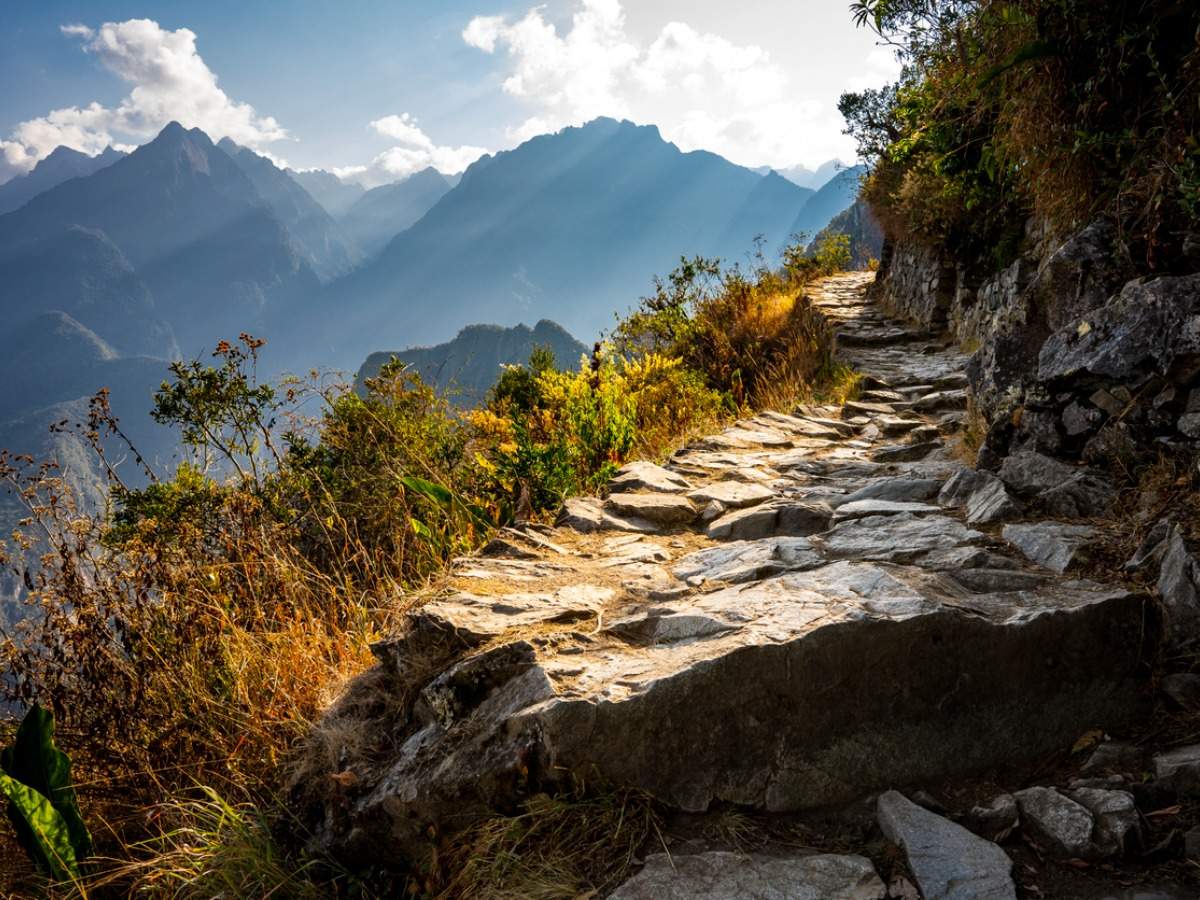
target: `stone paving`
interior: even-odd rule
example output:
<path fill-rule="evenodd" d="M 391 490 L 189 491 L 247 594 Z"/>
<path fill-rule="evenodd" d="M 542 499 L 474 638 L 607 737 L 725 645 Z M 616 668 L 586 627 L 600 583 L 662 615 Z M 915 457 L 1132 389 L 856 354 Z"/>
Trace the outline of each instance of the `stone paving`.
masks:
<path fill-rule="evenodd" d="M 1145 654 L 1143 596 L 1080 578 L 1070 562 L 1086 539 L 1085 526 L 1036 521 L 1002 480 L 964 467 L 955 445 L 967 414 L 963 354 L 949 343 L 891 320 L 865 299 L 869 273 L 827 279 L 813 297 L 837 328 L 840 358 L 863 373 L 863 391 L 853 403 L 760 413 L 681 449 L 664 464 L 630 463 L 614 478 L 607 497 L 569 499 L 555 525 L 505 529 L 480 554 L 458 561 L 444 591 L 412 614 L 406 631 L 377 650 L 386 670 L 403 673 L 415 658 L 443 657 L 444 666 L 420 677 L 414 718 L 388 768 L 355 803 L 351 816 L 370 841 L 411 853 L 429 831 L 518 802 L 528 785 L 582 775 L 647 792 L 670 808 L 699 814 L 721 803 L 779 814 L 852 802 L 874 793 L 1024 761 L 1070 744 L 1089 728 L 1116 729 L 1136 715 Z M 957 879 L 955 865 L 924 844 L 920 814 L 896 794 L 888 827 L 933 879 Z M 1006 868 L 987 847 L 970 850 L 992 867 L 978 876 L 985 893 L 941 892 L 935 896 L 1015 897 Z M 883 897 L 882 887 L 853 862 L 844 864 L 846 887 L 821 896 Z M 752 882 L 773 866 L 803 865 L 766 859 L 728 877 Z M 694 862 L 704 879 L 721 881 L 711 868 L 718 857 Z M 646 886 L 665 876 L 659 860 L 640 877 Z M 1006 531 L 1006 519 L 1031 520 L 1023 530 Z M 633 883 L 620 896 L 651 896 Z"/>

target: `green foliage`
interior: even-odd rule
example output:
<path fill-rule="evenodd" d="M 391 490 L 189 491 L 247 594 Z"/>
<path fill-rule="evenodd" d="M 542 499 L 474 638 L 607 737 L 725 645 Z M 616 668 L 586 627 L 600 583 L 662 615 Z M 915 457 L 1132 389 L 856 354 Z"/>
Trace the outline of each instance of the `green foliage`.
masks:
<path fill-rule="evenodd" d="M 8 798 L 8 815 L 14 826 L 20 844 L 38 865 L 57 880 L 68 880 L 78 875 L 78 862 L 91 852 L 91 838 L 81 815 L 72 781 L 70 760 L 54 743 L 54 720 L 50 712 L 34 703 L 17 730 L 13 744 L 0 752 L 0 788 Z"/>
<path fill-rule="evenodd" d="M 859 0 L 851 7 L 857 22 L 875 29 L 906 63 L 899 84 L 885 90 L 844 95 L 839 105 L 862 153 L 876 163 L 865 193 L 890 235 L 921 239 L 961 257 L 989 257 L 1001 266 L 1017 251 L 1026 217 L 1033 213 L 1062 233 L 1102 214 L 1115 220 L 1147 271 L 1186 266 L 1185 241 L 1195 229 L 1197 136 L 1200 132 L 1200 5 L 1172 3 L 1116 6 L 1075 0 Z"/>

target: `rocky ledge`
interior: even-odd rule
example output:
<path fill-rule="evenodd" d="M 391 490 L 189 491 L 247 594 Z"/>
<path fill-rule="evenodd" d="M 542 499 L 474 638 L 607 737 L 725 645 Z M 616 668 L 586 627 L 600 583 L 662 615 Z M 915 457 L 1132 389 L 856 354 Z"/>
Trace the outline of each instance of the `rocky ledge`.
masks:
<path fill-rule="evenodd" d="M 727 805 L 774 815 L 847 804 L 893 787 L 905 788 L 1023 763 L 1098 730 L 1117 730 L 1137 715 L 1158 626 L 1144 595 L 1080 577 L 1096 527 L 1068 519 L 1100 513 L 1114 493 L 1099 474 L 1029 452 L 992 475 L 962 466 L 951 449 L 966 414 L 962 354 L 945 341 L 896 324 L 863 298 L 868 276 L 843 276 L 826 282 L 816 300 L 840 331 L 843 358 L 865 374 L 863 396 L 846 405 L 764 413 L 680 450 L 665 466 L 631 463 L 613 479 L 608 497 L 568 500 L 556 527 L 508 528 L 478 555 L 458 561 L 442 590 L 410 613 L 401 631 L 375 648 L 381 665 L 348 691 L 321 726 L 326 742 L 357 732 L 360 738 L 327 748 L 337 787 L 315 815 L 317 843 L 352 864 L 386 865 L 425 858 L 438 838 L 487 817 L 514 811 L 530 795 L 582 780 L 645 791 L 666 808 L 696 814 Z M 900 795 L 883 794 L 880 827 L 904 851 L 927 897 L 1014 897 L 1002 850 L 947 821 L 944 828 Z M 752 884 L 801 869 L 840 884 L 785 896 L 884 897 L 885 887 L 853 857 L 741 858 L 735 866 L 718 847 L 669 870 L 655 858 L 615 896 L 778 896 L 739 888 L 670 892 L 663 884 Z M 926 886 L 962 881 L 937 847 L 956 840 L 983 865 L 984 893 Z M 1040 823 L 1038 798 L 1017 796 L 1012 808 Z"/>

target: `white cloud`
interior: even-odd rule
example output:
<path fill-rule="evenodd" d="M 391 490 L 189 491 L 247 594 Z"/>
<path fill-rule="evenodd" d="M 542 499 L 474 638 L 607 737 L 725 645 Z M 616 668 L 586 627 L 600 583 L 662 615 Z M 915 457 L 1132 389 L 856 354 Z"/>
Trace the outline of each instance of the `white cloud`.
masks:
<path fill-rule="evenodd" d="M 485 148 L 470 146 L 439 146 L 420 128 L 416 119 L 406 112 L 396 115 L 388 115 L 370 122 L 370 127 L 379 134 L 394 141 L 395 145 L 380 153 L 367 165 L 340 167 L 332 171 L 342 180 L 355 180 L 367 187 L 373 187 L 401 179 L 430 166 L 448 175 L 460 172 L 487 152 Z"/>
<path fill-rule="evenodd" d="M 218 86 L 217 77 L 198 54 L 195 33 L 184 27 L 170 32 L 149 19 L 135 19 L 102 25 L 98 30 L 82 24 L 63 25 L 60 29 L 64 36 L 82 41 L 82 49 L 93 56 L 109 71 L 132 86 L 128 95 L 113 109 L 94 102 L 84 107 L 66 107 L 18 124 L 8 141 L 0 142 L 0 181 L 29 170 L 59 144 L 94 155 L 110 144 L 122 147 L 151 138 L 173 119 L 188 127 L 199 127 L 215 140 L 226 137 L 265 154 L 265 145 L 288 137 L 284 128 L 272 117 L 259 115 L 250 104 L 234 101 Z"/>
<path fill-rule="evenodd" d="M 847 81 L 847 89 L 851 91 L 861 91 L 867 88 L 878 88 L 899 78 L 902 66 L 894 51 L 888 47 L 880 46 L 871 51 L 865 60 L 861 72 Z"/>
<path fill-rule="evenodd" d="M 665 137 L 686 149 L 708 149 L 747 165 L 791 166 L 800 163 L 816 165 L 832 157 L 853 158 L 853 143 L 841 133 L 842 119 L 832 105 L 796 100 L 786 72 L 759 46 L 737 44 L 717 34 L 702 32 L 683 22 L 669 22 L 649 41 L 640 43 L 628 34 L 620 0 L 581 0 L 568 28 L 561 34 L 537 6 L 515 22 L 496 16 L 472 18 L 461 35 L 467 44 L 490 54 L 506 53 L 505 93 L 524 101 L 530 109 L 527 118 L 508 132 L 515 141 L 606 115 L 659 125 Z"/>

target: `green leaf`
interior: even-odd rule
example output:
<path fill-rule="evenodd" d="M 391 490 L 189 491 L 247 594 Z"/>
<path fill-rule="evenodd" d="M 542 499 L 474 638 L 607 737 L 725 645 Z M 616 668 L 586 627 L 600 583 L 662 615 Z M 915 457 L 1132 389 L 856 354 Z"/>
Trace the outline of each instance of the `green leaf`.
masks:
<path fill-rule="evenodd" d="M 61 881 L 75 880 L 78 876 L 78 867 L 69 828 L 62 816 L 45 796 L 28 786 L 5 774 L 0 774 L 0 790 L 9 800 L 9 816 L 18 816 L 23 827 L 18 829 L 18 837 L 27 853 L 55 879 Z"/>
<path fill-rule="evenodd" d="M 69 834 L 74 858 L 83 858 L 91 852 L 91 839 L 79 809 L 75 792 L 72 784 L 70 759 L 54 745 L 54 719 L 50 712 L 35 704 L 25 716 L 17 732 L 13 745 L 0 752 L 0 770 L 18 782 L 27 786 L 49 800 L 64 822 Z M 9 812 L 11 817 L 13 811 L 10 804 Z"/>
<path fill-rule="evenodd" d="M 404 476 L 399 479 L 405 488 L 435 501 L 448 508 L 453 502 L 453 495 L 451 491 L 443 486 L 414 476 Z"/>

